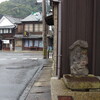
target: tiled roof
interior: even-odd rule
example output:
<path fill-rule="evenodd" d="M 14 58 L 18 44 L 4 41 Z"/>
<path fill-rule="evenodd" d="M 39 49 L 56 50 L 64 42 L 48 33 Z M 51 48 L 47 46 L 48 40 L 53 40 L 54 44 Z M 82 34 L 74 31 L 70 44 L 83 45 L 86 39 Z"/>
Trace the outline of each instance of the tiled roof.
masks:
<path fill-rule="evenodd" d="M 21 19 L 22 22 L 35 21 L 42 21 L 42 15 L 38 12 L 34 14 L 31 14 L 22 20 Z"/>
<path fill-rule="evenodd" d="M 5 16 L 6 18 L 14 24 L 21 23 L 21 19 L 12 17 L 10 16 Z"/>

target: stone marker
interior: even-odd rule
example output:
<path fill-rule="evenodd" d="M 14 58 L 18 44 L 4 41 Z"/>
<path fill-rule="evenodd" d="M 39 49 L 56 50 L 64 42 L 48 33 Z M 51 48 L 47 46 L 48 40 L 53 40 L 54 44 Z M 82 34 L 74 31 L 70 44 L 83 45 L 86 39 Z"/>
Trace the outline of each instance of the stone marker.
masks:
<path fill-rule="evenodd" d="M 67 74 L 63 75 L 64 82 L 68 89 L 79 91 L 90 91 L 92 89 L 97 90 L 95 89 L 100 89 L 100 81 L 96 76 L 92 75 L 88 75 L 89 72 L 87 67 L 88 61 L 88 55 L 87 57 L 88 53 L 87 55 L 88 47 L 88 43 L 86 41 L 78 40 L 75 42 L 69 47 L 70 51 L 70 66 L 71 74 Z"/>
<path fill-rule="evenodd" d="M 86 41 L 78 40 L 75 42 L 69 47 L 70 51 L 70 66 L 71 74 L 74 75 L 80 75 L 87 76 L 89 72 L 87 66 L 88 62 L 87 51 L 88 47 L 88 43 Z"/>

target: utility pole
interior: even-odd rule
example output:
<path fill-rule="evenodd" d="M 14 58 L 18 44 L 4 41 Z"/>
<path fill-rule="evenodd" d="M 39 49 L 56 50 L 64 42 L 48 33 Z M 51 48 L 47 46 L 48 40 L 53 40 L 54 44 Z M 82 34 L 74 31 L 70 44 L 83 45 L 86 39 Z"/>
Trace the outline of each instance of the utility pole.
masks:
<path fill-rule="evenodd" d="M 46 59 L 48 58 L 47 45 L 47 27 L 45 19 L 46 15 L 46 0 L 42 0 L 42 7 L 43 21 L 43 58 Z"/>

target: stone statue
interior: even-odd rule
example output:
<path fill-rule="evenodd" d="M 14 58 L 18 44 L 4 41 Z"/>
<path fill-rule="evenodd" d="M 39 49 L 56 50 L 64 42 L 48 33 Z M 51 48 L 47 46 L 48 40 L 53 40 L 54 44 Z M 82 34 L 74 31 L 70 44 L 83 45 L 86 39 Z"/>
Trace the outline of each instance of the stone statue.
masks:
<path fill-rule="evenodd" d="M 87 51 L 88 47 L 88 43 L 86 41 L 78 40 L 69 47 L 70 51 L 70 66 L 71 74 L 74 75 L 80 75 L 84 76 L 88 75 L 89 72 L 87 66 L 88 62 Z"/>

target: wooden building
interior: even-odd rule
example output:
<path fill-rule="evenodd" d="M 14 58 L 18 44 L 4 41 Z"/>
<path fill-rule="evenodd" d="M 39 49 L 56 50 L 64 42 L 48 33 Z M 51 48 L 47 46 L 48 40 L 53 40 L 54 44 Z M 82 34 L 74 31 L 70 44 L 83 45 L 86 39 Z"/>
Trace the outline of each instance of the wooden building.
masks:
<path fill-rule="evenodd" d="M 18 23 L 17 33 L 16 31 L 15 38 L 15 50 L 38 50 L 36 51 L 41 50 L 43 49 L 42 34 L 43 29 L 42 24 L 42 17 L 40 13 L 35 13 L 37 14 L 32 14 L 28 16 L 22 20 L 20 21 L 23 23 L 19 24 Z"/>
<path fill-rule="evenodd" d="M 3 16 L 0 20 L 0 50 L 14 50 L 14 36 L 16 32 L 17 24 L 20 23 L 20 19 L 11 17 L 12 16 Z"/>
<path fill-rule="evenodd" d="M 67 74 L 70 73 L 69 56 L 69 47 L 77 40 L 83 40 L 87 41 L 89 46 L 88 50 L 89 64 L 88 63 L 89 72 L 96 75 L 100 75 L 100 60 L 99 62 L 100 56 L 100 52 L 99 54 L 100 48 L 100 44 L 99 46 L 100 38 L 100 4 L 100 0 L 51 0 L 51 4 L 53 5 L 53 14 L 55 31 L 54 32 L 54 60 L 56 71 L 56 73 L 59 78 L 63 76 L 63 74 Z"/>

